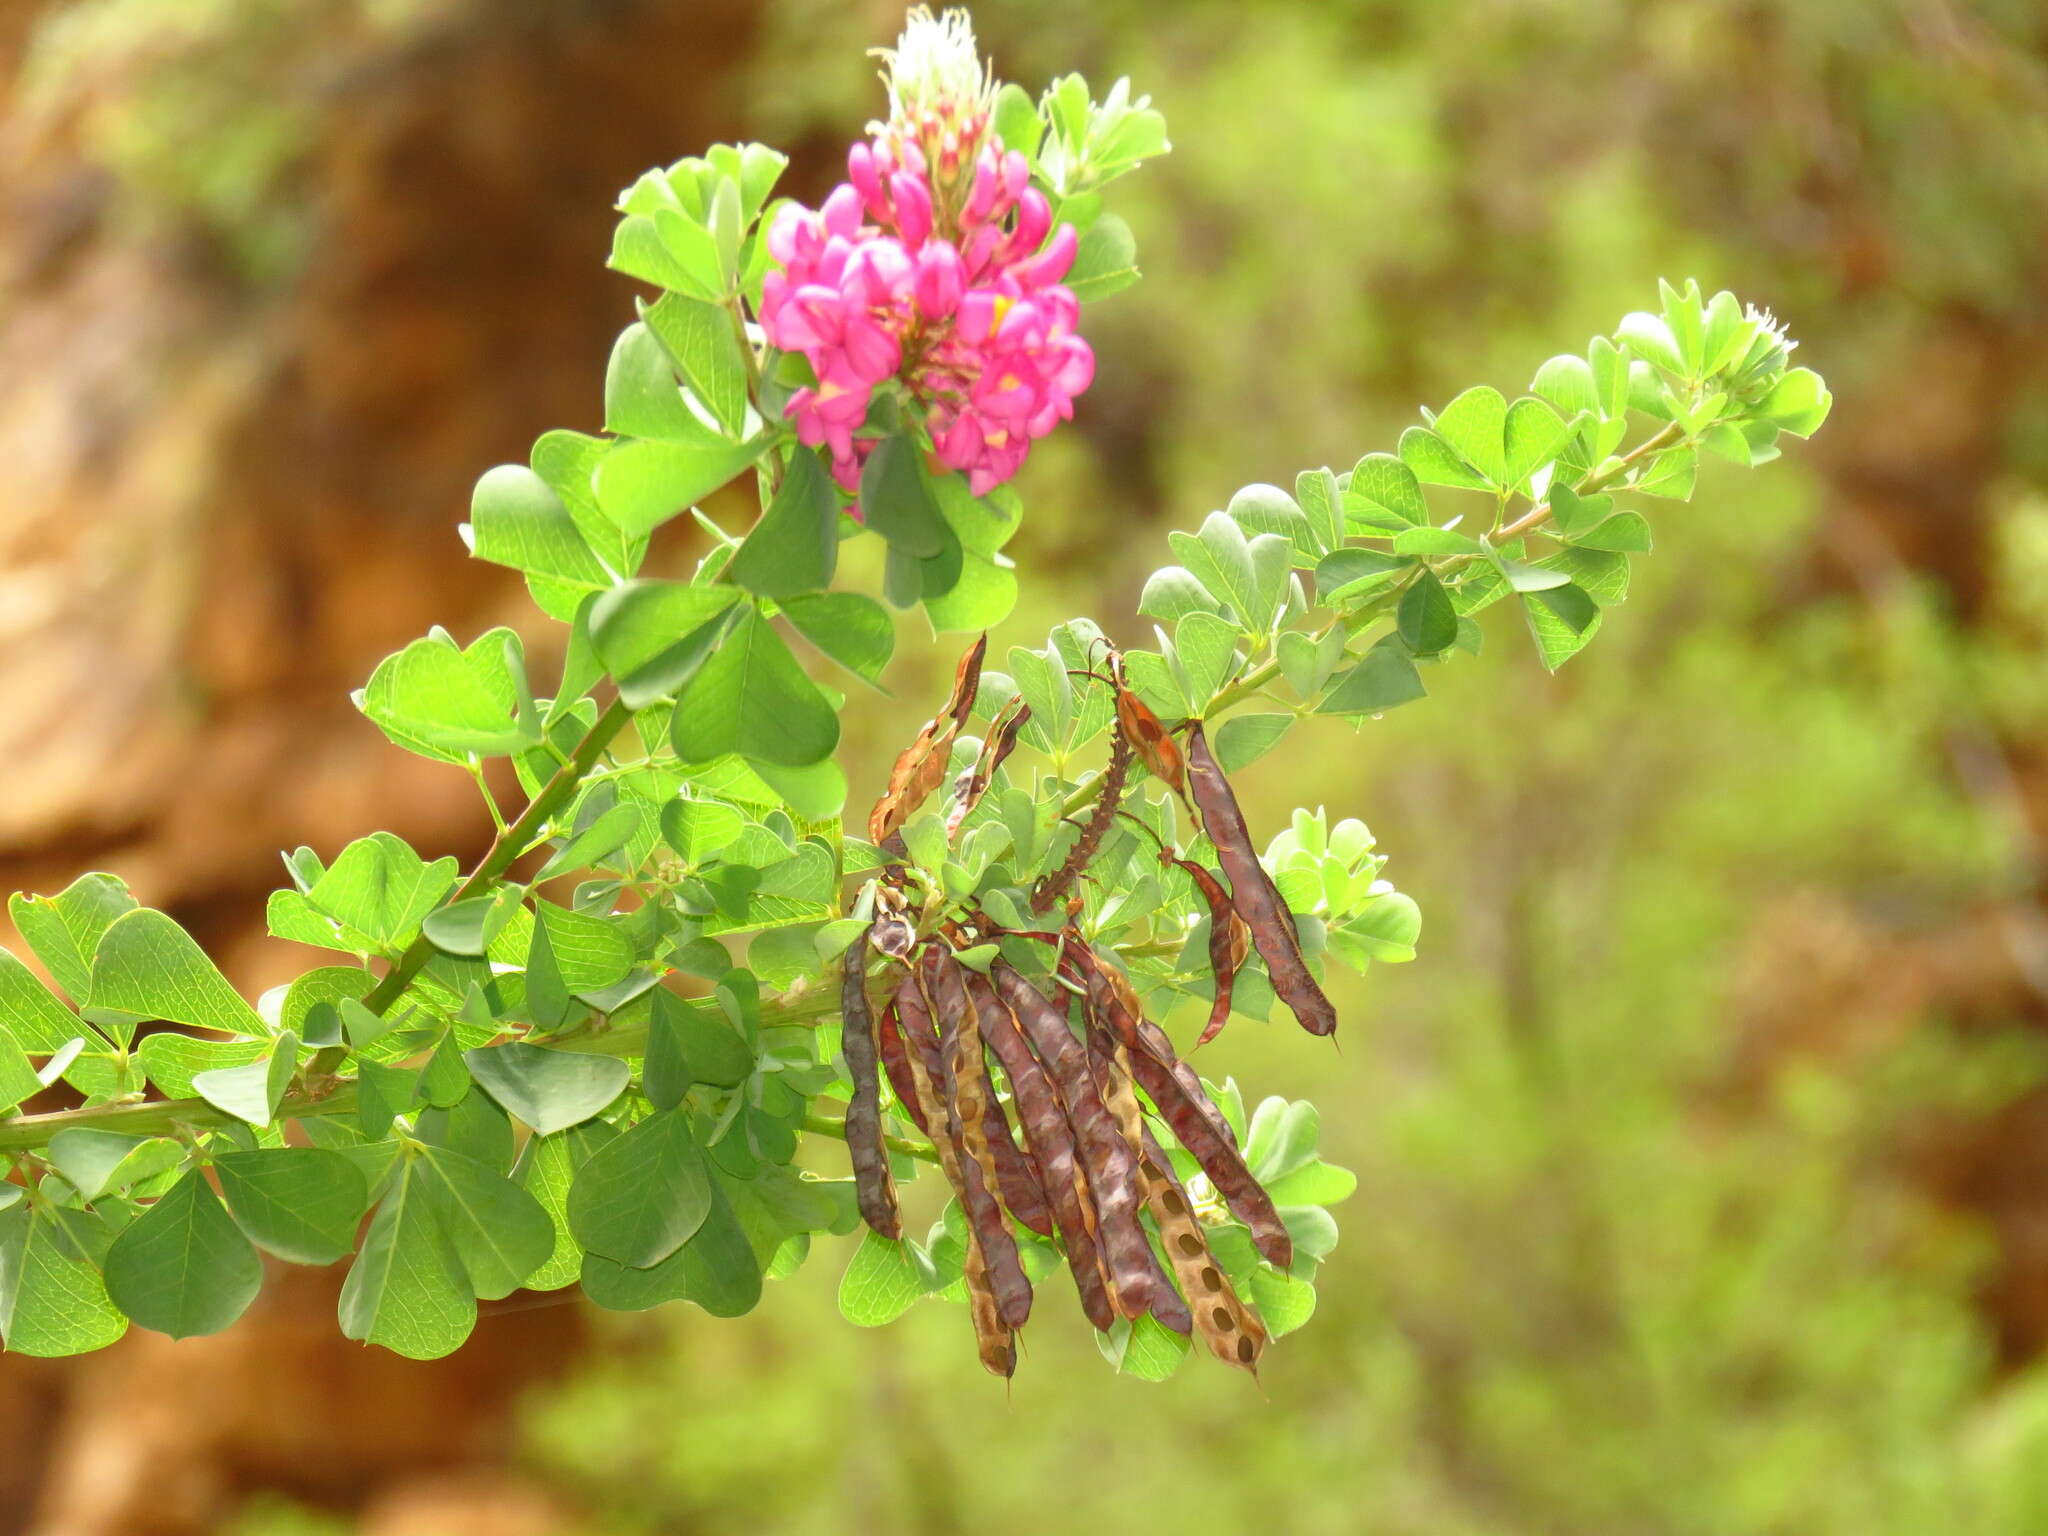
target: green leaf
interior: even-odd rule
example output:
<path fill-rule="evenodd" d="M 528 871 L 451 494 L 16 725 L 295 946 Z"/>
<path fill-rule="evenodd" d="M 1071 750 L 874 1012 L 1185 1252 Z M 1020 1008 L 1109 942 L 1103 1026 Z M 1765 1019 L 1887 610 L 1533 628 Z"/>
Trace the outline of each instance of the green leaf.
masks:
<path fill-rule="evenodd" d="M 527 1190 L 475 1159 L 446 1147 L 428 1147 L 421 1155 L 422 1174 L 438 1208 L 438 1214 L 477 1297 L 492 1301 L 508 1295 L 550 1258 L 554 1247 L 554 1224 L 546 1211 Z"/>
<path fill-rule="evenodd" d="M 636 710 L 687 687 L 712 653 L 724 618 L 739 597 L 729 586 L 697 586 L 673 581 L 637 580 L 597 595 L 589 612 L 588 627 L 593 651 L 619 687 L 621 700 Z"/>
<path fill-rule="evenodd" d="M 579 995 L 603 990 L 622 980 L 631 968 L 636 954 L 630 941 L 617 924 L 592 914 L 581 912 L 541 900 L 535 900 L 536 932 L 545 932 L 561 982 L 568 992 Z"/>
<path fill-rule="evenodd" d="M 1555 671 L 1591 639 L 1599 625 L 1599 610 L 1590 597 L 1575 586 L 1565 586 L 1546 591 L 1525 595 L 1522 599 L 1526 616 L 1546 669 Z"/>
<path fill-rule="evenodd" d="M 1426 571 L 1402 593 L 1397 612 L 1397 629 L 1403 640 L 1419 655 L 1434 655 L 1450 647 L 1457 639 L 1457 614 L 1442 583 L 1433 573 Z"/>
<path fill-rule="evenodd" d="M 1487 480 L 1464 463 L 1445 441 L 1427 428 L 1411 427 L 1404 431 L 1397 446 L 1400 460 L 1420 482 L 1459 488 L 1486 490 L 1491 488 Z"/>
<path fill-rule="evenodd" d="M 89 996 L 91 964 L 101 936 L 117 917 L 138 905 L 119 878 L 99 872 L 81 876 L 55 898 L 16 894 L 9 900 L 9 912 L 19 932 L 59 985 L 75 1004 L 83 1005 Z"/>
<path fill-rule="evenodd" d="M 278 1037 L 265 1058 L 239 1065 L 200 1072 L 193 1076 L 193 1087 L 197 1095 L 224 1112 L 261 1128 L 271 1124 L 296 1067 L 297 1037 L 288 1032 Z"/>
<path fill-rule="evenodd" d="M 1309 1282 L 1263 1265 L 1253 1271 L 1249 1284 L 1250 1301 L 1257 1310 L 1271 1337 L 1278 1338 L 1298 1329 L 1309 1321 L 1315 1311 L 1316 1295 L 1314 1286 Z"/>
<path fill-rule="evenodd" d="M 672 738 L 678 756 L 686 763 L 704 762 L 732 753 L 771 763 L 800 767 L 828 758 L 839 741 L 839 723 L 830 703 L 806 675 L 777 632 L 758 611 L 749 608 L 694 677 L 678 703 L 672 722 Z"/>
<path fill-rule="evenodd" d="M 343 1286 L 338 1309 L 341 1329 L 347 1338 L 378 1344 L 410 1359 L 434 1359 L 452 1352 L 468 1337 L 476 1321 L 476 1299 L 461 1257 L 441 1220 L 421 1156 L 407 1156 L 399 1162 Z"/>
<path fill-rule="evenodd" d="M 1670 373 L 1683 376 L 1688 370 L 1677 340 L 1668 325 L 1659 317 L 1643 312 L 1633 312 L 1625 316 L 1617 330 L 1615 339 L 1647 362 Z"/>
<path fill-rule="evenodd" d="M 543 1137 L 590 1119 L 613 1102 L 632 1079 L 630 1064 L 619 1058 L 568 1052 L 514 1042 L 467 1052 L 464 1058 L 476 1082 L 513 1116 Z"/>
<path fill-rule="evenodd" d="M 509 671 L 504 641 L 514 632 L 501 628 L 489 631 L 465 649 L 441 632 L 413 642 L 380 663 L 356 701 L 360 709 L 396 744 L 419 755 L 459 764 L 473 755 L 506 755 L 532 742 L 516 718 L 519 690 Z"/>
<path fill-rule="evenodd" d="M 1618 553 L 1649 553 L 1653 546 L 1650 524 L 1640 513 L 1624 512 L 1608 518 L 1574 538 L 1573 543 L 1580 548 Z"/>
<path fill-rule="evenodd" d="M 171 1031 L 161 1031 L 145 1036 L 136 1049 L 135 1058 L 147 1079 L 168 1097 L 179 1098 L 194 1096 L 194 1078 L 198 1073 L 222 1067 L 238 1066 L 267 1057 L 270 1048 L 267 1040 L 226 1041 L 190 1036 Z"/>
<path fill-rule="evenodd" d="M 736 436 L 744 427 L 747 402 L 746 365 L 730 309 L 671 293 L 642 310 L 642 318 L 682 374 L 685 381 L 729 435 Z"/>
<path fill-rule="evenodd" d="M 279 1147 L 217 1154 L 214 1163 L 228 1211 L 245 1236 L 260 1247 L 289 1262 L 310 1265 L 330 1265 L 353 1251 L 358 1227 L 370 1195 L 364 1173 L 342 1153 L 313 1147 Z"/>
<path fill-rule="evenodd" d="M 943 633 L 987 630 L 1002 621 L 1014 609 L 1019 584 L 1015 572 L 1002 557 L 987 558 L 968 552 L 961 557 L 958 573 L 942 592 L 933 592 L 927 581 L 923 598 L 927 616 L 936 631 Z"/>
<path fill-rule="evenodd" d="M 1515 402 L 1508 411 L 1504 427 L 1505 477 L 1502 484 L 1520 486 L 1534 470 L 1554 459 L 1572 433 L 1572 423 L 1561 418 L 1549 405 L 1538 399 L 1525 398 Z"/>
<path fill-rule="evenodd" d="M 1118 215 L 1105 213 L 1082 233 L 1066 282 L 1077 300 L 1088 304 L 1135 284 L 1141 275 L 1136 263 L 1136 241 L 1128 224 Z"/>
<path fill-rule="evenodd" d="M 49 1141 L 47 1158 L 84 1201 L 93 1202 L 110 1190 L 119 1190 L 161 1173 L 183 1161 L 184 1150 L 179 1143 L 164 1137 L 143 1138 L 76 1126 L 59 1132 Z"/>
<path fill-rule="evenodd" d="M 1381 642 L 1368 651 L 1362 660 L 1334 684 L 1315 712 L 1325 714 L 1375 714 L 1426 695 L 1426 689 L 1412 660 L 1401 650 Z"/>
<path fill-rule="evenodd" d="M 1341 1202 L 1356 1191 L 1357 1177 L 1348 1170 L 1317 1160 L 1300 1166 L 1268 1185 L 1268 1194 L 1277 1205 L 1328 1205 Z"/>
<path fill-rule="evenodd" d="M 660 1263 L 682 1246 L 703 1222 L 710 1205 L 710 1177 L 686 1112 L 679 1110 L 657 1112 L 593 1154 L 578 1173 L 570 1191 L 567 1208 L 571 1231 L 587 1250 L 622 1265 L 643 1269 Z"/>
<path fill-rule="evenodd" d="M 115 1238 L 108 1252 L 104 1274 L 108 1297 L 135 1322 L 176 1339 L 219 1333 L 240 1317 L 261 1289 L 264 1270 L 259 1256 L 227 1213 L 200 1169 L 192 1169 Z"/>
<path fill-rule="evenodd" d="M 1429 522 L 1427 506 L 1415 471 L 1401 459 L 1381 452 L 1364 456 L 1355 467 L 1343 498 L 1346 521 L 1357 526 L 1397 530 Z"/>
<path fill-rule="evenodd" d="M 108 1346 L 125 1334 L 129 1321 L 108 1298 L 101 1273 L 85 1246 L 86 1217 L 18 1204 L 0 1211 L 0 1340 L 13 1353 L 46 1358 L 82 1354 Z"/>
<path fill-rule="evenodd" d="M 1397 533 L 1393 541 L 1393 550 L 1398 557 L 1422 557 L 1453 554 L 1482 554 L 1486 547 L 1480 540 L 1451 528 L 1428 526 L 1420 526 Z"/>
<path fill-rule="evenodd" d="M 344 936 L 359 936 L 370 948 L 387 952 L 402 948 L 454 887 L 459 875 L 458 861 L 449 856 L 427 863 L 403 840 L 388 832 L 377 832 L 349 844 L 306 893 L 308 903 L 343 927 Z"/>
<path fill-rule="evenodd" d="M 1226 720 L 1217 731 L 1216 756 L 1226 772 L 1234 773 L 1262 757 L 1276 746 L 1297 718 L 1291 714 L 1262 713 L 1237 715 Z"/>
<path fill-rule="evenodd" d="M 1190 689 L 1188 703 L 1198 716 L 1214 695 L 1236 671 L 1238 662 L 1236 647 L 1238 632 L 1226 621 L 1209 613 L 1194 613 L 1183 619 L 1176 628 L 1175 643 Z"/>
<path fill-rule="evenodd" d="M 678 797 L 663 807 L 661 818 L 663 840 L 689 865 L 702 864 L 717 855 L 739 838 L 746 826 L 745 820 L 737 809 L 720 801 Z"/>
<path fill-rule="evenodd" d="M 763 1280 L 761 1263 L 725 1192 L 725 1179 L 712 1179 L 711 1200 L 704 1221 L 669 1262 L 682 1264 L 685 1297 L 716 1317 L 730 1318 L 744 1315 L 759 1303 Z"/>
<path fill-rule="evenodd" d="M 548 1213 L 553 1229 L 553 1243 L 549 1259 L 525 1281 L 526 1289 L 555 1290 L 575 1282 L 582 1266 L 583 1252 L 567 1226 L 566 1201 L 574 1176 L 590 1152 L 617 1134 L 610 1125 L 600 1121 L 555 1136 L 529 1138 L 513 1177 Z"/>
<path fill-rule="evenodd" d="M 21 1044 L 14 1037 L 9 1020 L 0 1015 L 0 1116 L 5 1116 L 17 1106 L 40 1091 L 43 1085 Z"/>
<path fill-rule="evenodd" d="M 1760 414 L 1783 431 L 1799 437 L 1808 437 L 1822 425 L 1831 409 L 1832 399 L 1820 376 L 1810 368 L 1793 368 L 1781 376 L 1759 407 Z"/>
<path fill-rule="evenodd" d="M 186 931 L 165 913 L 139 907 L 117 918 L 102 935 L 91 967 L 90 1006 L 237 1034 L 268 1035 L 271 1027 L 239 995 Z"/>
<path fill-rule="evenodd" d="M 1568 418 L 1584 411 L 1600 413 L 1600 402 L 1592 371 L 1586 360 L 1575 355 L 1560 355 L 1547 360 L 1538 370 L 1531 387 L 1533 393 L 1549 401 Z"/>
<path fill-rule="evenodd" d="M 80 1020 L 58 1001 L 24 962 L 0 945 L 0 1025 L 25 1050 L 39 1054 L 53 1053 L 86 1031 Z M 81 980 L 77 997 L 87 996 L 90 986 L 88 968 Z M 61 921 L 52 916 L 51 921 L 61 928 Z"/>
<path fill-rule="evenodd" d="M 620 332 L 610 358 L 604 385 L 605 430 L 620 437 L 687 440 L 701 436 L 702 426 L 683 399 L 669 353 L 645 323 L 634 323 Z"/>
<path fill-rule="evenodd" d="M 617 443 L 598 465 L 594 476 L 598 504 L 603 513 L 630 536 L 645 535 L 732 480 L 757 459 L 770 440 L 766 434 L 737 445 L 717 435 L 711 428 L 699 426 L 698 435 L 688 440 L 633 440 Z"/>
<path fill-rule="evenodd" d="M 792 451 L 780 485 L 763 514 L 726 567 L 727 578 L 762 597 L 785 599 L 800 593 L 818 592 L 829 586 L 836 566 L 839 542 L 840 498 L 815 451 L 799 446 Z"/>
<path fill-rule="evenodd" d="M 478 480 L 472 495 L 469 526 L 475 558 L 592 589 L 609 585 L 615 578 L 586 541 L 564 502 L 538 474 L 524 466 L 509 464 L 490 469 Z"/>
<path fill-rule="evenodd" d="M 938 556 L 947 544 L 948 527 L 924 472 L 918 447 L 909 436 L 892 435 L 877 444 L 863 467 L 860 482 L 860 505 L 865 525 L 903 553 L 923 559 Z"/>
<path fill-rule="evenodd" d="M 897 1319 L 925 1294 L 928 1287 L 929 1266 L 922 1270 L 913 1262 L 908 1245 L 867 1230 L 840 1280 L 837 1296 L 839 1311 L 848 1322 L 861 1327 L 882 1326 Z"/>
<path fill-rule="evenodd" d="M 798 632 L 824 653 L 870 683 L 876 683 L 892 655 L 895 637 L 894 624 L 886 609 L 872 599 L 857 593 L 811 593 L 784 599 L 780 605 L 784 616 Z"/>
<path fill-rule="evenodd" d="M 1145 584 L 1138 607 L 1141 614 L 1171 624 L 1195 612 L 1220 613 L 1221 604 L 1192 572 L 1181 566 L 1170 566 L 1154 571 Z"/>
<path fill-rule="evenodd" d="M 1464 391 L 1443 408 L 1435 420 L 1434 432 L 1465 463 L 1478 472 L 1488 483 L 1497 486 L 1512 485 L 1504 443 L 1508 406 L 1499 391 L 1483 384 Z"/>
<path fill-rule="evenodd" d="M 1672 448 L 1657 455 L 1633 484 L 1633 488 L 1645 494 L 1680 500 L 1689 500 L 1694 490 L 1697 459 L 1696 450 L 1689 447 Z"/>

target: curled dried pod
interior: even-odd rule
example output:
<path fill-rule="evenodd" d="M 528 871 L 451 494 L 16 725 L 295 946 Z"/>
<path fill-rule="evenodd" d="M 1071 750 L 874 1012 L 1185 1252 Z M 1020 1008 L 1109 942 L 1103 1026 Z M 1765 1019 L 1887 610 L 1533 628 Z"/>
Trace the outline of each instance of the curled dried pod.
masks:
<path fill-rule="evenodd" d="M 991 971 L 999 995 L 1011 1010 L 1059 1096 L 1075 1133 L 1078 1157 L 1089 1188 L 1114 1300 L 1121 1314 L 1133 1318 L 1151 1310 L 1160 1288 L 1171 1284 L 1155 1260 L 1138 1216 L 1142 1194 L 1135 1157 L 1095 1086 L 1083 1046 L 1070 1029 L 1063 1012 L 1012 966 L 998 959 Z"/>
<path fill-rule="evenodd" d="M 1042 1185 L 1086 1316 L 1096 1328 L 1106 1331 L 1115 1321 L 1086 1183 L 1079 1170 L 1074 1135 L 1058 1097 L 1038 1058 L 1032 1053 L 1013 1015 L 986 979 L 970 971 L 964 976 L 968 995 L 980 1014 L 982 1034 L 1008 1078 L 1022 1129 L 1042 1177 Z"/>
<path fill-rule="evenodd" d="M 1094 808 L 1060 866 L 1036 882 L 1030 901 L 1031 911 L 1042 915 L 1058 905 L 1093 858 L 1117 816 L 1132 759 L 1131 743 L 1120 733 L 1112 740 L 1108 762 L 1098 783 Z"/>
<path fill-rule="evenodd" d="M 985 634 L 962 656 L 946 708 L 923 727 L 915 740 L 895 761 L 885 790 L 870 813 L 869 839 L 879 846 L 888 844 L 944 779 L 951 743 L 968 717 L 976 697 L 988 640 Z"/>
<path fill-rule="evenodd" d="M 1190 726 L 1187 762 L 1190 791 L 1229 882 L 1233 905 L 1251 930 L 1252 940 L 1264 962 L 1274 991 L 1311 1034 L 1332 1035 L 1337 1025 L 1336 1012 L 1306 964 L 1292 913 L 1259 860 L 1234 792 L 1209 748 L 1199 723 Z"/>
<path fill-rule="evenodd" d="M 843 1128 L 854 1175 L 857 1204 L 868 1227 L 892 1240 L 901 1237 L 901 1220 L 880 1121 L 879 1048 L 874 1016 L 866 985 L 866 966 L 870 951 L 865 931 L 842 956 L 841 994 L 842 1046 L 852 1089 Z"/>

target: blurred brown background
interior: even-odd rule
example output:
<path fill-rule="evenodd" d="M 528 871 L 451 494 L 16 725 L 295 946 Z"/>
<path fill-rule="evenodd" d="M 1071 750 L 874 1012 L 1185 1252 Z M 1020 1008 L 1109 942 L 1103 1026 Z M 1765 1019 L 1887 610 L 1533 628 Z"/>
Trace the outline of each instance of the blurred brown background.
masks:
<path fill-rule="evenodd" d="M 1165 539 L 1246 482 L 1388 446 L 1415 409 L 1483 379 L 1509 389 L 1686 274 L 1777 309 L 1836 391 L 1834 420 L 1782 466 L 1705 477 L 1596 647 L 1553 681 L 1506 624 L 1422 706 L 1252 773 L 1264 826 L 1300 802 L 1367 817 L 1428 919 L 1421 961 L 1349 987 L 1346 1050 L 1234 1028 L 1208 1070 L 1321 1104 L 1329 1153 L 1362 1174 L 1313 1326 L 1276 1353 L 1263 1396 L 1196 1370 L 1160 1389 L 1114 1379 L 1077 1329 L 1042 1324 L 1009 1400 L 978 1375 L 958 1315 L 936 1306 L 872 1335 L 831 1314 L 839 1254 L 823 1250 L 744 1323 L 508 1310 L 450 1362 L 418 1367 L 339 1340 L 330 1275 L 298 1273 L 226 1337 L 177 1345 L 140 1332 L 101 1358 L 0 1365 L 0 1533 L 813 1531 L 1079 1528 L 1484 1534 L 2048 1530 L 2048 950 L 2039 841 L 2048 811 L 2048 18 L 2032 0 L 1354 0 L 1246 5 L 1135 0 L 1054 9 L 1001 0 L 975 13 L 1002 76 L 1129 75 L 1167 111 L 1177 152 L 1127 186 L 1148 281 L 1087 317 L 1103 367 L 1077 421 L 1026 473 L 1025 600 L 999 646 L 1086 611 L 1120 633 Z M 473 477 L 554 425 L 594 426 L 605 355 L 634 289 L 602 268 L 616 189 L 705 142 L 758 136 L 796 155 L 789 191 L 822 191 L 880 94 L 862 50 L 894 36 L 894 5 L 768 0 L 0 0 L 0 888 L 48 890 L 104 866 L 192 926 L 252 990 L 298 963 L 261 933 L 277 850 L 388 826 L 427 852 L 476 853 L 488 833 L 468 782 L 389 748 L 346 700 L 380 656 L 427 628 L 533 622 L 508 573 L 467 562 L 455 533 Z M 904 624 L 895 689 L 851 734 L 858 796 L 947 663 Z"/>

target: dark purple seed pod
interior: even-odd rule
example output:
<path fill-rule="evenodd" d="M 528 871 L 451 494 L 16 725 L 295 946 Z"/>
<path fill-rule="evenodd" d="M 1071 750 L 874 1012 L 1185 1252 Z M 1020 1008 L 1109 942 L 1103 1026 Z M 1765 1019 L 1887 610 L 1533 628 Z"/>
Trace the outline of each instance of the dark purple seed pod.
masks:
<path fill-rule="evenodd" d="M 869 1227 L 889 1239 L 901 1239 L 901 1221 L 880 1120 L 879 1056 L 875 1023 L 866 985 L 866 966 L 870 951 L 865 931 L 842 956 L 841 996 L 842 1048 L 852 1089 L 844 1121 L 844 1132 L 854 1175 L 858 1208 Z"/>
<path fill-rule="evenodd" d="M 998 959 L 991 972 L 997 991 L 1016 1019 L 1058 1093 L 1074 1131 L 1081 1168 L 1091 1191 L 1099 1235 L 1118 1310 L 1128 1318 L 1149 1312 L 1158 1293 L 1172 1284 L 1158 1266 L 1137 1215 L 1142 1197 L 1135 1157 L 1094 1084 L 1082 1043 L 1075 1037 L 1062 1011 L 1010 965 Z"/>
<path fill-rule="evenodd" d="M 1104 1279 L 1100 1248 L 1091 1214 L 1086 1207 L 1087 1187 L 1080 1174 L 1073 1132 L 1058 1096 L 1038 1059 L 1033 1055 L 1012 1014 L 986 979 L 969 971 L 964 984 L 980 1015 L 982 1033 L 1008 1078 L 1024 1135 L 1042 1175 L 1042 1183 L 1086 1317 L 1099 1330 L 1108 1331 L 1116 1315 Z"/>
<path fill-rule="evenodd" d="M 1199 722 L 1190 726 L 1187 758 L 1190 791 L 1230 885 L 1233 905 L 1250 928 L 1254 944 L 1265 963 L 1273 989 L 1310 1033 L 1327 1037 L 1338 1026 L 1335 1010 L 1311 973 L 1302 954 L 1293 915 L 1260 862 L 1232 788 L 1207 745 Z"/>

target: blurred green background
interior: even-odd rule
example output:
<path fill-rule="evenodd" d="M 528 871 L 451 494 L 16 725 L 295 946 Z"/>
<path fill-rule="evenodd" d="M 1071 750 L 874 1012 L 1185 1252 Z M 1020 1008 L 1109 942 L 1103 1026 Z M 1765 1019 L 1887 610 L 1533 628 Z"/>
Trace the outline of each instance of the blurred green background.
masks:
<path fill-rule="evenodd" d="M 962 1313 L 932 1304 L 875 1333 L 839 1322 L 828 1248 L 738 1324 L 679 1309 L 471 1348 L 548 1351 L 549 1379 L 490 1391 L 491 1434 L 446 1458 L 483 1471 L 414 1521 L 376 1511 L 389 1479 L 436 1475 L 435 1420 L 381 1461 L 340 1414 L 323 1442 L 358 1470 L 330 1484 L 220 1445 L 203 1517 L 81 1514 L 76 1438 L 105 1416 L 148 1375 L 38 1384 L 61 1426 L 0 1529 L 628 1533 L 1102 1529 L 1475 1536 L 2038 1532 L 2048 1520 L 2048 956 L 2039 853 L 2048 774 L 2048 18 L 2033 0 L 1125 0 L 1061 7 L 988 0 L 973 10 L 1001 78 L 1127 75 L 1168 114 L 1174 155 L 1117 188 L 1147 279 L 1085 318 L 1102 366 L 1077 418 L 1025 471 L 1024 599 L 997 649 L 1080 612 L 1131 640 L 1142 578 L 1234 487 L 1389 447 L 1416 410 L 1480 381 L 1510 390 L 1686 275 L 1777 310 L 1836 393 L 1829 426 L 1762 472 L 1708 471 L 1588 654 L 1549 678 L 1509 614 L 1415 706 L 1353 733 L 1333 723 L 1244 778 L 1262 838 L 1298 803 L 1367 819 L 1426 918 L 1419 960 L 1340 982 L 1341 1046 L 1240 1022 L 1206 1052 L 1205 1073 L 1320 1105 L 1326 1156 L 1360 1173 L 1312 1325 L 1271 1351 L 1261 1384 L 1195 1364 L 1162 1388 L 1115 1378 L 1068 1307 L 1046 1306 L 1009 1391 L 979 1373 Z M 367 728 L 341 713 L 306 737 L 304 688 L 344 689 L 424 623 L 503 612 L 505 590 L 453 567 L 445 588 L 380 590 L 379 541 L 451 560 L 468 478 L 548 426 L 593 423 L 607 337 L 629 312 L 631 285 L 601 272 L 609 191 L 713 135 L 781 143 L 815 196 L 880 98 L 865 50 L 894 36 L 894 7 L 819 0 L 499 3 L 78 0 L 21 7 L 0 174 L 23 221 L 0 247 L 0 430 L 26 498 L 0 559 L 88 591 L 121 591 L 72 528 L 101 518 L 191 557 L 185 603 L 101 664 L 149 678 L 140 709 L 167 713 L 177 796 L 130 791 L 126 819 L 62 804 L 5 835 L 14 883 L 124 859 L 235 945 L 288 828 L 192 875 L 185 819 L 213 794 L 222 723 L 283 716 L 341 780 L 294 805 L 332 840 L 402 813 L 349 775 Z M 952 658 L 904 625 L 894 689 L 849 733 L 857 799 L 928 709 Z M 116 446 L 54 459 L 39 436 L 102 407 L 125 412 Z M 61 339 L 145 310 L 99 364 L 66 357 Z M 265 671 L 244 653 L 283 631 L 321 658 Z M 0 790 L 76 770 L 24 744 Z M 456 849 L 481 831 L 454 808 L 428 827 Z M 85 178 L 94 213 L 66 223 L 61 191 Z M 152 448 L 145 417 L 202 450 Z M 392 1369 L 389 1400 L 436 1391 Z"/>

